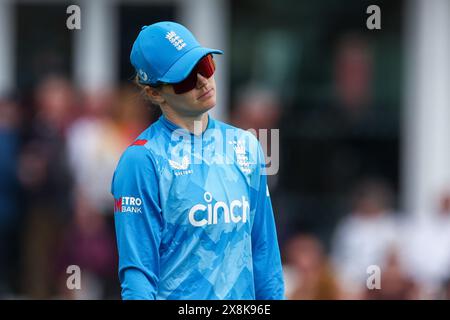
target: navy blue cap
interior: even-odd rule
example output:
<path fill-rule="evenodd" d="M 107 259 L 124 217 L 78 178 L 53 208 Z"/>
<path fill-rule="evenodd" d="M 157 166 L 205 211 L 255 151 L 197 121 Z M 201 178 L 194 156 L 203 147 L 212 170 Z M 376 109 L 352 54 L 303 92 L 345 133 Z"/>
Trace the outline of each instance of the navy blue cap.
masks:
<path fill-rule="evenodd" d="M 202 47 L 189 30 L 180 24 L 168 21 L 165 21 L 142 27 L 140 32 L 133 45 L 130 57 L 131 62 L 136 70 L 140 83 L 145 84 L 155 85 L 159 83 L 176 83 L 180 82 L 186 78 L 200 59 L 210 53 L 223 54 L 222 50 L 213 49 Z"/>

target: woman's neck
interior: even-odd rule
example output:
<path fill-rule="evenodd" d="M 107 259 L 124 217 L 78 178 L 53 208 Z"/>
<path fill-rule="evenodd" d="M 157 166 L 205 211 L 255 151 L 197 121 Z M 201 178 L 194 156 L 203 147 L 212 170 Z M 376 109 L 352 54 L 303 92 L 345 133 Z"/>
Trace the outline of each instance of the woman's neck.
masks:
<path fill-rule="evenodd" d="M 163 114 L 169 121 L 177 125 L 182 128 L 183 128 L 196 135 L 199 135 L 205 131 L 208 125 L 208 114 L 207 112 L 197 115 L 188 116 L 184 115 L 180 115 L 172 110 L 164 110 Z"/>

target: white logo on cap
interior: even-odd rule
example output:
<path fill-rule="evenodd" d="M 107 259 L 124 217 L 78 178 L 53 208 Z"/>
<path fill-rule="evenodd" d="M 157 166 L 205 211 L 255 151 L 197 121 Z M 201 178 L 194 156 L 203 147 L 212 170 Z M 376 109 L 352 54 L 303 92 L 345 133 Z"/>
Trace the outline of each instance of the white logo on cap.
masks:
<path fill-rule="evenodd" d="M 148 77 L 146 73 L 141 69 L 137 72 L 139 73 L 139 78 L 140 76 L 141 80 L 146 81 L 148 80 Z"/>
<path fill-rule="evenodd" d="M 183 49 L 186 45 L 186 44 L 183 39 L 178 36 L 174 31 L 171 31 L 167 33 L 165 38 L 169 40 L 172 45 L 179 51 Z"/>

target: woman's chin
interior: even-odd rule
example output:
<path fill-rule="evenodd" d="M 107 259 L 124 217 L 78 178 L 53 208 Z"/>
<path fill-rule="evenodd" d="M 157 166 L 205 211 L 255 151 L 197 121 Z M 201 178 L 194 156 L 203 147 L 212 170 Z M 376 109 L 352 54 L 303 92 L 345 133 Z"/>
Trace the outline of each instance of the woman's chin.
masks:
<path fill-rule="evenodd" d="M 216 101 L 215 96 L 212 97 L 204 101 L 202 101 L 201 105 L 201 109 L 207 111 L 211 109 L 216 105 Z"/>

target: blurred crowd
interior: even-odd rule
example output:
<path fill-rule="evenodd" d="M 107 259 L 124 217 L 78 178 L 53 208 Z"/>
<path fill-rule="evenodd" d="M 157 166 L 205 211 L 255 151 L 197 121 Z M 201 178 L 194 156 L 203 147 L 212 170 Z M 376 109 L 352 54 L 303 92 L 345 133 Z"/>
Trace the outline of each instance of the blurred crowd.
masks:
<path fill-rule="evenodd" d="M 443 192 L 436 200 L 436 210 L 419 217 L 412 217 L 404 213 L 394 212 L 391 201 L 392 195 L 387 184 L 379 179 L 371 178 L 360 182 L 349 197 L 350 210 L 336 226 L 330 250 L 326 252 L 323 244 L 316 235 L 306 232 L 298 234 L 288 241 L 284 252 L 287 289 L 287 296 L 293 299 L 396 299 L 400 300 L 419 299 L 450 299 L 450 192 Z M 374 269 L 379 271 L 379 279 L 374 279 Z M 380 281 L 378 287 L 372 285 L 376 281 Z"/>
<path fill-rule="evenodd" d="M 112 199 L 109 192 L 112 175 L 120 155 L 127 146 L 152 120 L 155 115 L 147 108 L 134 87 L 128 84 L 117 90 L 106 90 L 89 93 L 79 93 L 67 79 L 57 75 L 47 75 L 35 88 L 29 96 L 13 97 L 3 97 L 0 102 L 0 199 L 2 203 L 0 207 L 0 297 L 49 298 L 74 298 L 81 299 L 118 298 L 120 293 L 116 274 L 117 260 L 115 243 Z M 66 290 L 67 269 L 68 265 L 78 265 L 82 271 L 81 290 Z"/>
<path fill-rule="evenodd" d="M 159 116 L 158 110 L 148 105 L 133 85 L 125 85 L 116 90 L 105 90 L 92 93 L 78 92 L 66 78 L 56 75 L 50 75 L 41 80 L 29 96 L 19 99 L 14 96 L 3 97 L 0 102 L 0 298 L 65 299 L 120 299 L 113 217 L 113 201 L 109 192 L 112 173 L 121 154 L 140 132 Z M 310 230 L 295 233 L 287 238 L 282 227 L 279 232 L 286 283 L 286 295 L 288 299 L 450 299 L 450 189 L 436 196 L 436 210 L 416 217 L 395 210 L 391 186 L 379 176 L 359 180 L 348 197 L 348 210 L 334 228 L 331 243 L 327 244 L 319 235 Z M 275 94 L 260 88 L 250 87 L 240 93 L 231 115 L 231 122 L 245 129 L 278 128 L 281 115 L 280 103 Z M 82 271 L 81 290 L 68 290 L 66 286 L 67 268 L 71 265 L 78 265 Z M 281 207 L 276 205 L 276 190 L 281 187 L 277 176 L 269 176 L 269 186 L 274 195 L 274 210 L 281 227 L 286 224 Z M 380 285 L 377 289 L 370 286 L 373 265 L 380 270 Z"/>
<path fill-rule="evenodd" d="M 435 196 L 435 212 L 423 212 L 418 216 L 396 210 L 397 195 L 385 177 L 369 175 L 356 179 L 345 198 L 343 208 L 334 208 L 334 211 L 343 211 L 336 223 L 332 223 L 332 235 L 328 241 L 317 230 L 306 225 L 292 228 L 297 218 L 286 213 L 288 205 L 280 195 L 287 190 L 279 182 L 279 175 L 267 176 L 277 222 L 279 240 L 284 267 L 287 298 L 296 300 L 315 299 L 392 299 L 405 300 L 428 299 L 450 299 L 450 190 L 443 190 Z M 232 122 L 240 128 L 269 129 L 280 128 L 283 110 L 280 98 L 273 91 L 259 87 L 251 86 L 242 90 L 238 96 L 232 114 Z M 350 42 L 350 46 L 346 47 L 346 53 L 351 52 L 351 57 L 347 57 L 345 65 L 352 70 L 352 76 L 338 77 L 343 74 L 338 67 L 336 83 L 337 91 L 348 116 L 361 111 L 358 105 L 365 105 L 364 99 L 359 100 L 353 96 L 364 97 L 363 88 L 357 74 L 364 73 L 360 58 L 347 48 L 354 48 L 354 42 Z M 366 119 L 371 119 L 371 115 L 362 117 L 352 128 L 364 126 Z M 335 119 L 333 124 L 342 126 L 343 122 Z M 317 171 L 321 165 L 317 165 L 309 169 Z M 293 212 L 298 216 L 307 212 Z M 373 269 L 379 270 L 379 274 L 374 274 Z M 378 282 L 378 286 L 373 286 L 374 282 Z M 356 48 L 361 49 L 358 42 Z M 333 212 L 329 212 L 330 219 Z"/>

